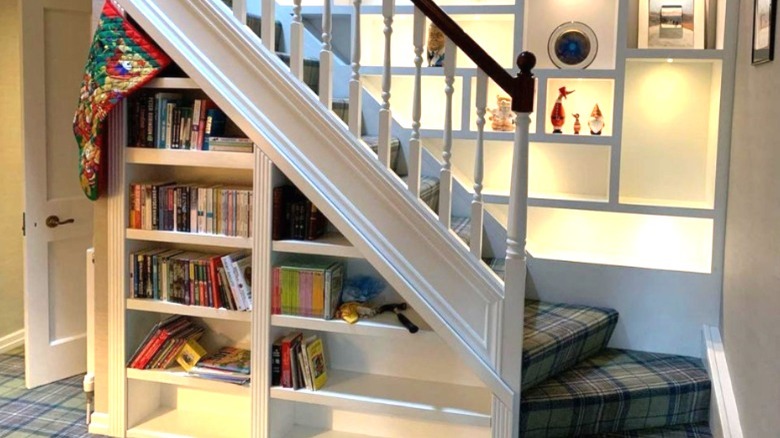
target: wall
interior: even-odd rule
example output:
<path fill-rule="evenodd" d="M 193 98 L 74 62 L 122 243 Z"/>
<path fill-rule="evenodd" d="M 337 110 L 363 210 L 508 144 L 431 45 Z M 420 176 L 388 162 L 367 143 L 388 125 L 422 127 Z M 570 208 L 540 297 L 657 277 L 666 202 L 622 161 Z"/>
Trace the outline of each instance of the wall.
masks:
<path fill-rule="evenodd" d="M 751 66 L 751 47 L 753 0 L 742 0 L 737 65 L 726 235 L 722 332 L 743 429 L 745 437 L 776 437 L 780 427 L 780 373 L 780 326 L 778 316 L 780 309 L 780 206 L 777 194 L 780 190 L 780 146 L 777 141 L 776 121 L 780 91 L 780 59 L 765 65 Z M 776 58 L 780 54 L 776 37 Z"/>
<path fill-rule="evenodd" d="M 0 177 L 0 302 L 0 339 L 23 328 L 23 276 L 21 220 L 23 208 L 23 161 L 21 143 L 21 115 L 19 33 L 19 29 L 17 0 L 0 0 L 0 58 L 3 62 L 0 72 L 0 112 L 3 116 L 3 140 L 0 144 L 0 162 L 2 166 Z"/>

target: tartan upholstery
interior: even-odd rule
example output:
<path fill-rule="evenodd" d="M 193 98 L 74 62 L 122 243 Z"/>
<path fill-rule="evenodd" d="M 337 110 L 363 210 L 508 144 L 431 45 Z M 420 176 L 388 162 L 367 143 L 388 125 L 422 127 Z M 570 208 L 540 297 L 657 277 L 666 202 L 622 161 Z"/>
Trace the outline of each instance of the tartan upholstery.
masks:
<path fill-rule="evenodd" d="M 710 396 L 710 380 L 700 360 L 687 357 L 623 350 L 606 350 L 602 353 L 585 361 L 563 373 L 540 384 L 522 394 L 520 428 L 522 437 L 566 437 L 700 423 L 708 420 Z"/>
<path fill-rule="evenodd" d="M 527 300 L 525 307 L 524 326 L 522 387 L 524 391 L 592 356 L 605 348 L 613 332 L 618 320 L 618 313 L 614 310 L 579 305 L 557 304 Z"/>
<path fill-rule="evenodd" d="M 395 137 L 391 137 L 390 146 L 391 150 L 390 163 L 390 168 L 395 172 L 397 172 L 398 166 L 398 160 L 401 143 L 399 138 Z M 375 153 L 378 153 L 378 146 L 379 140 L 377 136 L 363 136 L 362 138 Z"/>
<path fill-rule="evenodd" d="M 93 436 L 88 434 L 85 419 L 85 402 L 82 386 L 83 375 L 76 376 L 30 390 L 25 389 L 24 372 L 24 356 L 23 347 L 4 354 L 0 354 L 0 437 L 52 437 L 75 438 Z"/>
<path fill-rule="evenodd" d="M 609 433 L 589 436 L 588 438 L 712 438 L 712 434 L 709 427 L 705 422 L 698 424 L 693 424 L 664 428 L 657 428 L 634 431 Z"/>

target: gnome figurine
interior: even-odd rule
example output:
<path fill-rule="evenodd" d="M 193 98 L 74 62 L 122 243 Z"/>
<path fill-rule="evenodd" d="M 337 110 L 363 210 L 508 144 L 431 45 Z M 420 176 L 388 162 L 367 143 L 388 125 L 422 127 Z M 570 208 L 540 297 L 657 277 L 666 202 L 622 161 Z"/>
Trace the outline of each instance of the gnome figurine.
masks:
<path fill-rule="evenodd" d="M 562 134 L 562 128 L 564 124 L 565 120 L 565 113 L 562 102 L 567 96 L 576 90 L 567 91 L 565 86 L 560 88 L 559 89 L 559 95 L 553 107 L 550 115 L 550 119 L 553 126 L 553 133 L 558 134 Z"/>
<path fill-rule="evenodd" d="M 588 124 L 589 128 L 592 135 L 600 135 L 605 125 L 603 116 L 597 103 L 593 108 Z"/>

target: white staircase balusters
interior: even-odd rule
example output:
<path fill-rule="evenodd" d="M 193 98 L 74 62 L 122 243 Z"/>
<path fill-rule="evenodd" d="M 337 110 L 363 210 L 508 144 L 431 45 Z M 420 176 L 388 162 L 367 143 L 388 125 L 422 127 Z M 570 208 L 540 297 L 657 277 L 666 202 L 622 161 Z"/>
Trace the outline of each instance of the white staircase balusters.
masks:
<path fill-rule="evenodd" d="M 290 69 L 292 73 L 297 79 L 302 80 L 303 78 L 303 45 L 304 25 L 303 27 L 301 12 L 302 8 L 301 4 L 302 0 L 293 0 L 293 11 L 292 21 L 290 25 Z"/>
<path fill-rule="evenodd" d="M 358 138 L 362 136 L 362 86 L 360 70 L 361 52 L 361 8 L 362 0 L 353 0 L 353 7 L 351 37 L 351 76 L 349 84 L 349 112 L 348 119 L 350 132 Z"/>
<path fill-rule="evenodd" d="M 451 223 L 452 203 L 452 172 L 451 155 L 453 138 L 452 129 L 452 121 L 453 115 L 452 102 L 453 98 L 457 47 L 450 38 L 446 38 L 445 47 L 444 69 L 445 81 L 445 108 L 443 140 L 442 166 L 440 174 L 439 220 L 445 227 L 450 228 Z"/>
<path fill-rule="evenodd" d="M 391 47 L 392 27 L 395 9 L 395 0 L 383 0 L 382 5 L 382 12 L 384 20 L 384 26 L 385 44 L 382 83 L 382 101 L 379 113 L 378 142 L 378 158 L 383 165 L 389 167 L 390 165 L 391 152 L 390 148 L 391 136 L 392 116 L 390 105 L 392 73 L 391 56 Z"/>
<path fill-rule="evenodd" d="M 242 24 L 246 24 L 247 20 L 247 0 L 233 0 L 232 5 L 232 10 L 234 15 Z"/>
<path fill-rule="evenodd" d="M 332 107 L 332 86 L 333 64 L 333 57 L 331 41 L 332 39 L 332 4 L 333 0 L 323 0 L 324 4 L 322 20 L 322 42 L 320 54 L 319 85 L 319 91 L 320 101 L 330 110 Z"/>
<path fill-rule="evenodd" d="M 421 117 L 422 69 L 424 36 L 426 20 L 424 13 L 419 8 L 415 7 L 414 11 L 413 34 L 413 42 L 415 55 L 414 60 L 415 68 L 412 115 L 412 132 L 409 145 L 410 154 L 408 164 L 408 189 L 415 197 L 419 197 L 420 193 L 421 165 L 421 154 L 422 148 L 420 131 L 421 125 L 420 121 Z"/>
<path fill-rule="evenodd" d="M 275 4 L 276 4 L 275 0 L 261 0 L 261 14 L 263 18 L 262 22 L 261 37 L 262 42 L 265 47 L 272 52 L 275 51 L 275 37 L 276 39 L 275 30 Z"/>
<path fill-rule="evenodd" d="M 470 248 L 473 255 L 480 259 L 482 256 L 482 251 L 484 208 L 482 192 L 483 188 L 484 164 L 484 138 L 485 118 L 487 102 L 488 75 L 482 70 L 478 69 L 477 73 L 476 90 L 477 137 L 476 144 L 474 176 L 474 192 L 471 207 L 471 231 Z"/>

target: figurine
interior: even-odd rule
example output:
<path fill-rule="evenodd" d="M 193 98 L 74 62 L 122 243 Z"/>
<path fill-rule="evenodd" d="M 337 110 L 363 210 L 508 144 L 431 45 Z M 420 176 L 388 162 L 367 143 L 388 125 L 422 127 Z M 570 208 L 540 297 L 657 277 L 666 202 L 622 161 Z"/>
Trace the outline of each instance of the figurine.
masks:
<path fill-rule="evenodd" d="M 511 109 L 511 98 L 501 96 L 497 95 L 497 109 L 487 109 L 491 114 L 490 121 L 492 122 L 491 126 L 494 131 L 510 131 L 514 130 L 514 125 L 516 116 Z"/>
<path fill-rule="evenodd" d="M 597 103 L 593 109 L 588 124 L 590 131 L 592 135 L 600 135 L 605 125 L 603 116 Z"/>
<path fill-rule="evenodd" d="M 428 67 L 442 67 L 445 59 L 445 36 L 443 33 L 435 24 L 431 23 L 428 30 L 427 53 Z"/>
<path fill-rule="evenodd" d="M 574 134 L 577 135 L 580 133 L 581 128 L 581 124 L 579 120 L 580 115 L 579 113 L 576 113 L 572 114 L 575 119 L 575 122 L 573 127 L 574 129 Z"/>
<path fill-rule="evenodd" d="M 553 107 L 550 115 L 550 119 L 554 128 L 553 133 L 562 134 L 561 128 L 563 127 L 565 120 L 565 113 L 562 102 L 567 96 L 576 90 L 567 91 L 565 86 L 560 88 L 559 89 L 559 95 Z"/>

